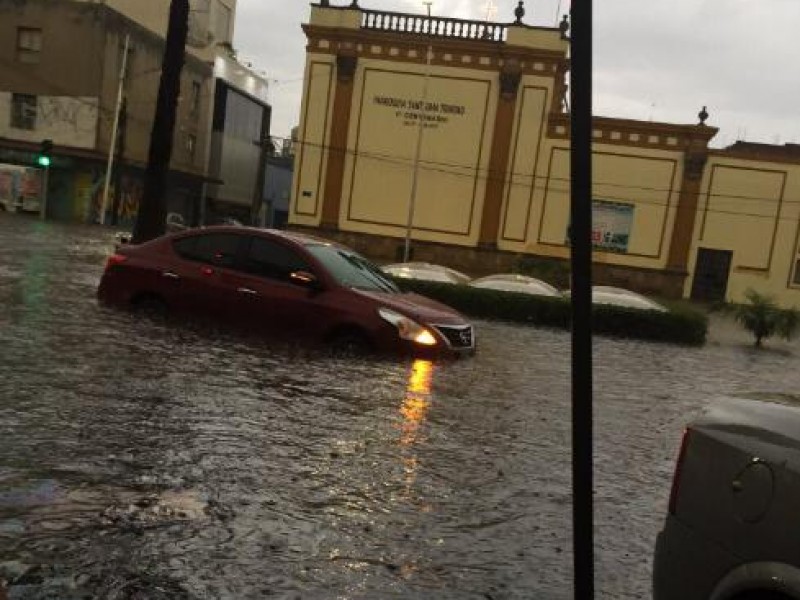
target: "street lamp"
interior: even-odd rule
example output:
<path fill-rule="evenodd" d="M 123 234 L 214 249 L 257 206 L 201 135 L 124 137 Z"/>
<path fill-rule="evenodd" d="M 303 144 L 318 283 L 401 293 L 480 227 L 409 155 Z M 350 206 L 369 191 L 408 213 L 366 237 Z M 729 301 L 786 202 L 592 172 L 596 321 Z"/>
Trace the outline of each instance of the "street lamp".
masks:
<path fill-rule="evenodd" d="M 427 99 L 428 88 L 430 72 L 430 66 L 432 55 L 432 47 L 429 41 L 426 50 L 426 66 L 423 86 L 422 105 L 419 116 L 416 146 L 413 164 L 411 192 L 406 228 L 403 258 L 403 262 L 408 262 L 410 258 L 410 247 L 412 227 L 417 193 L 418 171 L 424 124 L 425 106 Z M 427 9 L 427 16 L 431 17 L 431 11 L 432 1 L 424 1 L 423 3 Z M 429 27 L 429 35 L 431 35 Z"/>

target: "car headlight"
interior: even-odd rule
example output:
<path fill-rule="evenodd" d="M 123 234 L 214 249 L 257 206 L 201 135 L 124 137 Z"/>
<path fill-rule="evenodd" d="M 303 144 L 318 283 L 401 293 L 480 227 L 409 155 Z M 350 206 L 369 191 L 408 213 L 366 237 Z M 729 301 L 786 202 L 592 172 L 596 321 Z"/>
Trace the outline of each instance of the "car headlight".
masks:
<path fill-rule="evenodd" d="M 377 311 L 383 319 L 395 326 L 401 339 L 409 340 L 424 346 L 432 346 L 437 344 L 437 340 L 430 330 L 409 318 L 388 308 L 381 308 Z"/>

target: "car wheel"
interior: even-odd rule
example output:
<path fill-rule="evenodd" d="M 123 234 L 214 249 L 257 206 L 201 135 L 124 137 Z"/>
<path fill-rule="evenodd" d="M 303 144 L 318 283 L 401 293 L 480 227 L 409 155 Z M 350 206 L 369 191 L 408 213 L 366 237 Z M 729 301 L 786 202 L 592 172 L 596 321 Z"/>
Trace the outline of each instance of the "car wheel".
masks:
<path fill-rule="evenodd" d="M 158 296 L 152 294 L 148 294 L 139 297 L 133 301 L 133 310 L 138 315 L 157 320 L 161 320 L 165 319 L 168 313 L 168 308 L 164 300 Z"/>
<path fill-rule="evenodd" d="M 329 347 L 335 355 L 352 357 L 355 356 L 363 356 L 370 353 L 372 349 L 372 345 L 368 337 L 362 332 L 355 330 L 346 330 L 338 333 L 332 336 L 329 343 Z"/>

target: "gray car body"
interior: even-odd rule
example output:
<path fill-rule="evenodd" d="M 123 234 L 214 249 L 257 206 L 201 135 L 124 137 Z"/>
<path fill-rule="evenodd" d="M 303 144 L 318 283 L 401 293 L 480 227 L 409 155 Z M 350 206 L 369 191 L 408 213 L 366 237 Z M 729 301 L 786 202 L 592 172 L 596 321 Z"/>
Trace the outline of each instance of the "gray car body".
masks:
<path fill-rule="evenodd" d="M 687 428 L 687 436 L 676 478 L 675 498 L 656 546 L 653 586 L 654 600 L 732 600 L 760 598 L 800 599 L 800 401 L 784 396 L 754 399 L 730 398 L 716 401 L 705 415 Z"/>

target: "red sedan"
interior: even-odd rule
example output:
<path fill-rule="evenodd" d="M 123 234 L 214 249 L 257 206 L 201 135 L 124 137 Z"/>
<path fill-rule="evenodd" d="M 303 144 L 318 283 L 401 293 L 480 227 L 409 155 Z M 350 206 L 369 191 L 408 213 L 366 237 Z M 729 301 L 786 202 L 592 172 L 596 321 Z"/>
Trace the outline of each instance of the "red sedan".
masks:
<path fill-rule="evenodd" d="M 98 291 L 98 298 L 104 303 L 159 313 L 193 314 L 236 324 L 247 329 L 292 339 L 306 338 L 331 344 L 341 349 L 446 354 L 471 354 L 475 348 L 474 328 L 459 313 L 444 305 L 416 294 L 404 293 L 373 264 L 348 248 L 307 235 L 241 227 L 209 227 L 165 236 L 140 245 L 122 247 L 109 258 Z"/>

